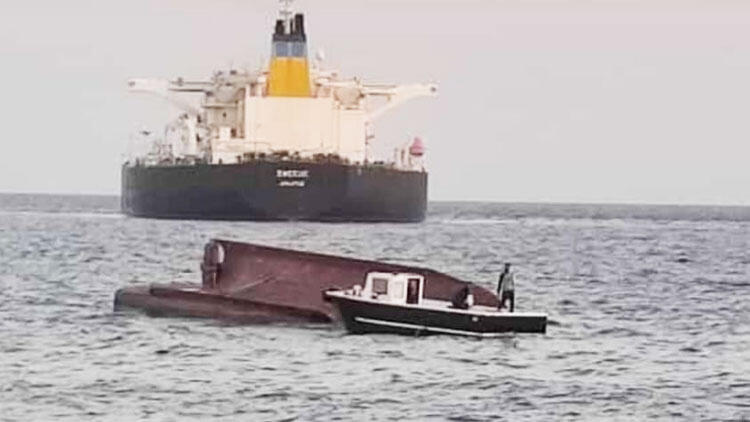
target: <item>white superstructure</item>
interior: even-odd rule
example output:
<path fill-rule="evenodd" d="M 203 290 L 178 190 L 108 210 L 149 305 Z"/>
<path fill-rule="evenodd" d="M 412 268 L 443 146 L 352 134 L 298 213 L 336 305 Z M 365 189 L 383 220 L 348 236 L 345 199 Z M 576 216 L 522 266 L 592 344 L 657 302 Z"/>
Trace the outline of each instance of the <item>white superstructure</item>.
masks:
<path fill-rule="evenodd" d="M 394 84 L 367 84 L 356 78 L 348 79 L 341 78 L 338 72 L 321 68 L 320 54 L 309 70 L 309 89 L 303 96 L 269 95 L 269 78 L 273 77 L 274 62 L 257 72 L 241 71 L 216 72 L 209 81 L 133 79 L 128 82 L 130 91 L 155 94 L 165 98 L 183 110 L 183 114 L 167 126 L 164 138 L 157 142 L 145 164 L 206 162 L 214 164 L 231 164 L 268 156 L 288 157 L 292 159 L 312 159 L 326 157 L 352 163 L 364 163 L 372 160 L 368 151 L 373 137 L 373 123 L 385 112 L 409 99 L 437 95 L 437 86 L 433 84 L 398 85 Z M 397 167 L 410 167 L 421 166 L 421 156 L 412 156 L 407 152 L 395 154 Z M 179 96 L 188 93 L 203 95 L 200 107 L 193 107 Z M 293 44 L 285 41 L 296 34 L 282 34 L 274 39 L 274 49 L 278 43 Z M 288 2 L 283 2 L 281 14 L 284 23 L 289 20 Z M 306 44 L 301 44 L 304 48 L 304 57 L 306 67 Z M 303 78 L 308 79 L 307 68 Z M 304 31 L 300 36 L 304 43 Z M 274 83 L 280 83 L 277 75 Z"/>

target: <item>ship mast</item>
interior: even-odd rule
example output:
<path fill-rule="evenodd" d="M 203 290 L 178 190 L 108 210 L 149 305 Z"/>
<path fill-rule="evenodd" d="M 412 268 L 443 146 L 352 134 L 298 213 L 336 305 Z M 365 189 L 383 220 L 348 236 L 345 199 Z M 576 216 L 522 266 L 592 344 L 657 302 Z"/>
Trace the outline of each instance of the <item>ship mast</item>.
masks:
<path fill-rule="evenodd" d="M 293 14 L 292 7 L 293 0 L 279 0 L 280 6 L 279 15 L 284 21 L 288 23 Z"/>

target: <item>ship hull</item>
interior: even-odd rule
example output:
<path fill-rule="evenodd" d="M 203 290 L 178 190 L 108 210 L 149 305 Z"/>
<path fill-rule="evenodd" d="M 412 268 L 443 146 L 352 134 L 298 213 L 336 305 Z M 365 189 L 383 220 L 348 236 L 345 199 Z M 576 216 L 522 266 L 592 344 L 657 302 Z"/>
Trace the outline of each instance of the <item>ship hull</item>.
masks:
<path fill-rule="evenodd" d="M 546 333 L 547 315 L 532 313 L 511 313 L 489 312 L 487 307 L 481 310 L 460 310 L 447 308 L 450 302 L 445 301 L 445 308 L 441 308 L 413 305 L 385 303 L 346 295 L 339 291 L 326 294 L 326 298 L 332 301 L 337 307 L 345 326 L 349 332 L 354 334 L 381 333 L 416 335 L 444 334 L 481 337 L 494 337 L 501 333 L 513 332 L 522 333 Z"/>
<path fill-rule="evenodd" d="M 125 214 L 140 217 L 180 219 L 345 221 L 362 222 L 419 222 L 425 218 L 427 199 L 427 172 L 397 170 L 380 166 L 356 166 L 333 163 L 310 163 L 286 161 L 255 161 L 238 164 L 165 165 L 161 166 L 126 165 L 122 166 L 122 185 L 121 208 Z"/>

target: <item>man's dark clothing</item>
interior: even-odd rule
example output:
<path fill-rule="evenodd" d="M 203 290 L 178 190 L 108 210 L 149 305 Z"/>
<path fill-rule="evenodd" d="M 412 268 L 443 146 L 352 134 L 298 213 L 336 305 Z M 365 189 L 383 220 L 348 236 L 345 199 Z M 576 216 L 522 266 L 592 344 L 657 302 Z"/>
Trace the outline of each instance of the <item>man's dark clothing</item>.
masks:
<path fill-rule="evenodd" d="M 468 286 L 464 286 L 453 296 L 452 301 L 452 307 L 460 309 L 468 309 L 468 305 L 467 300 L 469 294 L 469 290 Z"/>
<path fill-rule="evenodd" d="M 514 291 L 510 290 L 512 291 L 503 291 L 502 294 L 499 308 L 501 308 L 505 307 L 505 304 L 506 300 L 510 301 L 509 311 L 514 313 Z"/>

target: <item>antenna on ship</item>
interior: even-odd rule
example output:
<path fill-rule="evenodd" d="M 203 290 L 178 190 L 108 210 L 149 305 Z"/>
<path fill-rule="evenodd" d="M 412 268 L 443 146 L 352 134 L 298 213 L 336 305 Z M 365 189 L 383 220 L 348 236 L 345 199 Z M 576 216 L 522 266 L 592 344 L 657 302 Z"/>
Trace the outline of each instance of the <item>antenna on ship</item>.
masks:
<path fill-rule="evenodd" d="M 279 13 L 281 18 L 287 23 L 292 16 L 293 14 L 291 4 L 292 6 L 293 0 L 279 0 L 280 4 L 280 9 Z"/>

